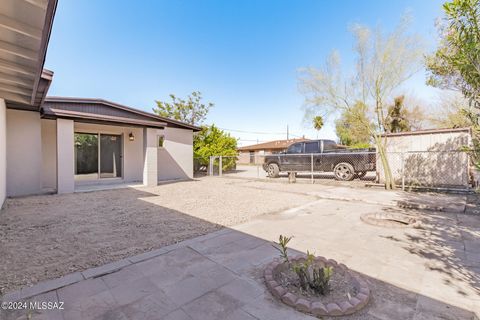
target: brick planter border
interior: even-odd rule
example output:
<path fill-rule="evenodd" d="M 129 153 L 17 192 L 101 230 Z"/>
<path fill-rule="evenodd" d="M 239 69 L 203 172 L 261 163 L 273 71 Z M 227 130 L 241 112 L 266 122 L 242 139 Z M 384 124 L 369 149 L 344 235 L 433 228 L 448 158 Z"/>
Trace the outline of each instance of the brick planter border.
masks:
<path fill-rule="evenodd" d="M 264 278 L 267 287 L 274 297 L 299 311 L 317 316 L 341 316 L 353 314 L 366 306 L 369 301 L 371 293 L 369 288 L 367 282 L 358 276 L 350 272 L 344 264 L 338 263 L 334 260 L 321 257 L 316 257 L 314 262 L 319 262 L 325 265 L 340 269 L 351 276 L 354 285 L 357 289 L 358 293 L 350 298 L 333 303 L 323 304 L 320 299 L 312 298 L 308 298 L 294 293 L 285 288 L 274 279 L 274 275 L 278 267 L 283 265 L 286 262 L 281 262 L 277 259 L 268 264 L 264 270 Z M 306 260 L 304 256 L 299 256 L 289 260 L 292 262 L 298 262 Z"/>
<path fill-rule="evenodd" d="M 360 219 L 364 222 L 371 225 L 378 226 L 394 228 L 406 228 L 410 227 L 419 228 L 420 226 L 420 221 L 408 215 L 400 213 L 384 212 L 378 213 L 368 213 L 360 215 Z"/>

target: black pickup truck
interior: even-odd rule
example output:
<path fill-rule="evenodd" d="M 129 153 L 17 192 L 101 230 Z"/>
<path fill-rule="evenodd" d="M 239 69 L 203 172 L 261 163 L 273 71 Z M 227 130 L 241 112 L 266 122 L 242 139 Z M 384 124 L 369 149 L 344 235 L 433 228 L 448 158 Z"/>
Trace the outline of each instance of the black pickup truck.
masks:
<path fill-rule="evenodd" d="M 310 140 L 296 143 L 289 146 L 286 152 L 276 154 L 266 155 L 264 159 L 263 168 L 269 177 L 278 177 L 280 172 L 301 172 L 312 172 L 312 157 L 313 159 L 313 172 L 333 172 L 336 179 L 348 181 L 365 176 L 367 172 L 376 170 L 376 148 L 360 149 L 348 149 L 338 145 L 333 140 Z"/>

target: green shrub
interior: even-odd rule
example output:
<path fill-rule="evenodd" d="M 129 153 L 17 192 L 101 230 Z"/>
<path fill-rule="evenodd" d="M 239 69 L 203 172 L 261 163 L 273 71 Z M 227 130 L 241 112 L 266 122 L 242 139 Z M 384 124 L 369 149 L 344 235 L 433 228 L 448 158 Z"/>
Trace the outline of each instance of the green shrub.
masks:
<path fill-rule="evenodd" d="M 281 235 L 280 234 L 278 243 L 274 242 L 278 245 L 278 247 L 276 246 L 273 247 L 278 250 L 280 253 L 280 257 L 285 261 L 283 262 L 289 263 L 289 260 L 287 250 L 287 245 L 289 242 L 293 237 L 293 236 L 288 237 Z"/>

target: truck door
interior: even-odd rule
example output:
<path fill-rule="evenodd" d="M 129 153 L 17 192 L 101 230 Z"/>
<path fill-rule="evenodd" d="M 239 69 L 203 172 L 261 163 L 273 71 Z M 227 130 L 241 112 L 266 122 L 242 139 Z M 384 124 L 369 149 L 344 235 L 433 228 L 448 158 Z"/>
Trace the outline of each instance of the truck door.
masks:
<path fill-rule="evenodd" d="M 321 142 L 321 160 L 320 169 L 318 170 L 325 172 L 331 172 L 338 159 L 338 154 L 336 154 L 337 148 L 336 143 L 332 141 L 326 140 L 322 141 Z"/>
<path fill-rule="evenodd" d="M 295 143 L 290 146 L 287 150 L 286 155 L 282 155 L 281 157 L 282 171 L 301 171 L 302 163 L 302 157 L 304 157 L 303 150 L 304 152 L 304 145 L 301 141 L 300 143 Z"/>
<path fill-rule="evenodd" d="M 312 154 L 313 156 L 313 171 L 319 171 L 321 164 L 321 158 L 319 141 L 313 141 L 309 142 L 305 142 L 305 156 L 303 160 L 304 160 L 304 171 L 310 171 L 312 167 L 311 168 Z"/>

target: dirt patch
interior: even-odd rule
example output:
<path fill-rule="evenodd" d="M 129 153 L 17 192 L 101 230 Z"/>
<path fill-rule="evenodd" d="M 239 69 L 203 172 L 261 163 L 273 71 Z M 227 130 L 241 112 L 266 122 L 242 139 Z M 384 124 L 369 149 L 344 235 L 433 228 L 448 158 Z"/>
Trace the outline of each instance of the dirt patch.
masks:
<path fill-rule="evenodd" d="M 134 188 L 61 195 L 27 197 L 7 200 L 5 209 L 0 211 L 0 294 L 47 279 L 56 278 L 66 274 L 101 265 L 220 229 L 224 226 L 230 226 L 247 221 L 256 216 L 276 212 L 301 205 L 315 199 L 305 195 L 279 193 L 271 190 L 258 190 L 238 187 L 228 179 L 205 178 L 197 181 L 180 182 L 149 188 Z"/>

